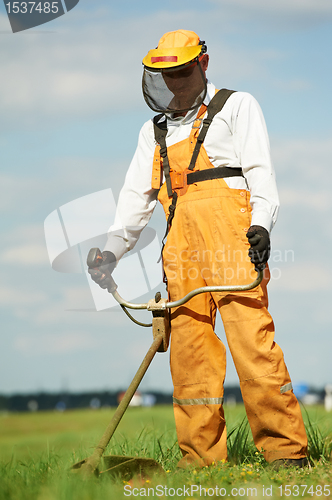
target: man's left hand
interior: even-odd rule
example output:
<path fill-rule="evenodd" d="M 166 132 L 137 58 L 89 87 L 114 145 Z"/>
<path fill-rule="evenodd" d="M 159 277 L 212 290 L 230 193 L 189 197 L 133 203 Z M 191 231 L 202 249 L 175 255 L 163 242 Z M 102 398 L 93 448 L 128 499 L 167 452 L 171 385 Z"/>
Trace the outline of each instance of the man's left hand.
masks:
<path fill-rule="evenodd" d="M 255 225 L 250 227 L 246 235 L 250 244 L 249 255 L 251 262 L 255 265 L 255 269 L 257 272 L 265 269 L 265 267 L 270 255 L 270 241 L 269 232 L 262 226 Z"/>

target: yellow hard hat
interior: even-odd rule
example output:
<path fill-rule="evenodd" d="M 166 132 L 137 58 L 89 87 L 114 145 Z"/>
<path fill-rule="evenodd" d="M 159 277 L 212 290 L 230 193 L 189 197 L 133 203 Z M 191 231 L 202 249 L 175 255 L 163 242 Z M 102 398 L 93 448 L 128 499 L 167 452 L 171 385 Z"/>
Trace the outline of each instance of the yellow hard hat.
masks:
<path fill-rule="evenodd" d="M 206 47 L 205 42 L 201 42 L 197 34 L 193 31 L 181 30 L 166 32 L 159 41 L 158 47 L 149 51 L 142 61 L 145 67 L 158 70 L 180 66 L 190 62 L 202 53 L 206 53 Z"/>

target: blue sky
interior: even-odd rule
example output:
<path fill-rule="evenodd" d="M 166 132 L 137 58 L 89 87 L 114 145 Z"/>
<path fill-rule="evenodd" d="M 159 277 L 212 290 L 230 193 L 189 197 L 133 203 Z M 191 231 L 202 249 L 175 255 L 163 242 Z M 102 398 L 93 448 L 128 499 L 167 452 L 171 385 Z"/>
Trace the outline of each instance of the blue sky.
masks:
<path fill-rule="evenodd" d="M 116 200 L 136 145 L 140 126 L 152 116 L 141 95 L 141 60 L 164 32 L 180 28 L 194 30 L 206 41 L 210 57 L 209 78 L 218 86 L 251 92 L 261 104 L 267 123 L 281 200 L 280 216 L 272 235 L 273 250 L 271 268 L 275 277 L 270 284 L 270 309 L 276 324 L 276 341 L 282 346 L 293 382 L 305 381 L 317 388 L 332 381 L 331 358 L 332 346 L 330 310 L 332 269 L 330 260 L 332 237 L 330 184 L 331 180 L 332 128 L 331 70 L 332 6 L 330 0 L 282 0 L 268 3 L 262 0 L 213 0 L 202 3 L 195 0 L 163 4 L 152 2 L 80 0 L 79 4 L 67 14 L 45 25 L 12 35 L 4 6 L 0 4 L 0 121 L 1 175 L 0 190 L 2 268 L 0 285 L 1 333 L 0 393 L 56 390 L 116 389 L 128 384 L 150 343 L 150 332 L 131 324 L 119 308 L 99 312 L 85 311 L 95 306 L 84 274 L 58 273 L 52 270 L 45 245 L 44 220 L 58 207 L 101 190 L 110 188 Z M 142 385 L 144 389 L 172 390 L 168 369 L 168 354 L 160 354 L 149 370 Z M 164 228 L 161 213 L 158 209 L 149 223 L 161 238 Z M 237 377 L 230 358 L 227 384 L 237 383 Z M 218 322 L 217 333 L 224 339 L 222 325 Z"/>

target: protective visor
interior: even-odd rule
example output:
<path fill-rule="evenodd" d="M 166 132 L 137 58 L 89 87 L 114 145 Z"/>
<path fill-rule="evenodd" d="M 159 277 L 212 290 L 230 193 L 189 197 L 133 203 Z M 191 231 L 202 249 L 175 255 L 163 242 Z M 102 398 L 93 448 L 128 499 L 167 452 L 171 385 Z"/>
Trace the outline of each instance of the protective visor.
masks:
<path fill-rule="evenodd" d="M 144 66 L 142 85 L 144 98 L 148 106 L 154 111 L 164 113 L 182 113 L 199 107 L 203 102 L 205 98 L 207 90 L 206 79 L 199 62 L 199 58 L 197 56 L 194 61 L 181 66 L 161 69 L 152 69 Z"/>

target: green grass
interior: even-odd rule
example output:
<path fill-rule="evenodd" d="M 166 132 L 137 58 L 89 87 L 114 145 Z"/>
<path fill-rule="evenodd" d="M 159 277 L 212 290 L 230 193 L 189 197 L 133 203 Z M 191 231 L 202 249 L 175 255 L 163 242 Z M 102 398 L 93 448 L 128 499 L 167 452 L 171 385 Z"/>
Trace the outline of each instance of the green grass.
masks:
<path fill-rule="evenodd" d="M 111 419 L 115 408 L 96 410 L 82 410 L 68 411 L 61 413 L 53 411 L 32 413 L 0 414 L 0 454 L 1 460 L 10 460 L 13 455 L 18 459 L 25 459 L 33 455 L 52 449 L 61 454 L 71 452 L 83 448 L 91 451 L 99 440 L 103 432 Z M 130 440 L 134 439 L 139 432 L 143 429 L 157 428 L 161 434 L 169 429 L 174 429 L 174 421 L 171 406 L 161 407 L 151 409 L 145 408 L 129 408 L 118 427 L 114 436 L 115 441 L 121 436 Z"/>
<path fill-rule="evenodd" d="M 31 500 L 99 500 L 127 498 L 124 493 L 137 493 L 137 497 L 146 496 L 157 498 L 204 498 L 203 487 L 207 492 L 205 498 L 219 498 L 231 495 L 234 487 L 233 496 L 245 498 L 266 498 L 272 487 L 273 498 L 284 498 L 296 496 L 303 498 L 332 498 L 332 416 L 319 407 L 303 410 L 309 441 L 309 447 L 313 468 L 301 471 L 291 469 L 274 472 L 253 445 L 243 406 L 239 405 L 233 408 L 226 407 L 225 412 L 228 425 L 228 443 L 229 463 L 218 463 L 203 469 L 180 471 L 175 468 L 180 455 L 177 445 L 172 406 L 165 406 L 150 408 L 131 408 L 127 411 L 106 452 L 110 453 L 153 458 L 160 462 L 166 472 L 165 477 L 154 477 L 149 480 L 135 479 L 128 483 L 121 478 L 114 479 L 104 473 L 99 479 L 84 480 L 78 475 L 73 474 L 68 470 L 72 464 L 90 455 L 113 414 L 114 409 L 68 411 L 63 413 L 46 412 L 0 415 L 0 499 Z M 331 485 L 328 497 L 327 485 Z"/>

